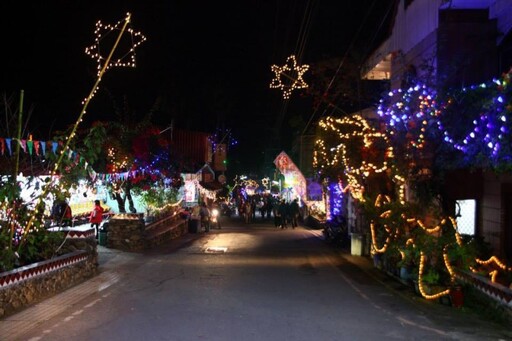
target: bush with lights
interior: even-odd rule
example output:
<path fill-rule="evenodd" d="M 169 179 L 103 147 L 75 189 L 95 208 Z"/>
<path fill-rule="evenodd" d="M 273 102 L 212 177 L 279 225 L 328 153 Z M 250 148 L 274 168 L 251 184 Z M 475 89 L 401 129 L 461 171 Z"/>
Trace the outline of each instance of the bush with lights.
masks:
<path fill-rule="evenodd" d="M 21 199 L 21 183 L 16 182 L 13 175 L 3 177 L 0 181 L 0 271 L 5 271 L 20 266 L 51 258 L 59 252 L 59 246 L 63 243 L 64 234 L 59 232 L 49 232 L 45 227 L 50 213 L 52 200 L 67 200 L 70 196 L 70 189 L 77 185 L 79 179 L 88 177 L 85 159 L 96 160 L 100 151 L 105 132 L 101 127 L 94 127 L 87 131 L 79 132 L 82 138 L 78 139 L 79 143 L 71 143 L 66 151 L 60 142 L 66 134 L 55 136 L 56 148 L 54 152 L 37 155 L 38 161 L 44 160 L 36 170 L 37 174 L 26 174 L 27 182 L 23 185 L 33 193 L 28 200 Z M 20 164 L 24 163 L 29 156 L 19 157 Z M 58 159 L 60 155 L 65 155 L 59 164 Z M 43 178 L 38 176 L 42 174 L 50 175 Z"/>

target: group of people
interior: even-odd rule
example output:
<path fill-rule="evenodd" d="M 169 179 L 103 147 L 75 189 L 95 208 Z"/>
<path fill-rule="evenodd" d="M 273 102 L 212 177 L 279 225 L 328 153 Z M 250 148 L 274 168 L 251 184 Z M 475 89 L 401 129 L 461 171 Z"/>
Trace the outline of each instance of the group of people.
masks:
<path fill-rule="evenodd" d="M 271 196 L 265 196 L 263 197 L 255 196 L 241 202 L 238 207 L 239 215 L 242 216 L 246 223 L 252 223 L 256 218 L 256 214 L 259 210 L 262 219 L 270 219 L 273 214 L 274 220 L 275 227 L 287 228 L 289 223 L 293 229 L 298 226 L 298 219 L 300 215 L 300 209 L 297 198 L 288 202 L 283 199 L 275 198 Z"/>
<path fill-rule="evenodd" d="M 193 217 L 199 217 L 201 225 L 205 232 L 209 232 L 210 228 L 216 228 L 221 229 L 221 226 L 218 215 L 219 215 L 219 207 L 212 205 L 207 205 L 204 201 L 200 206 L 198 205 L 193 208 L 191 213 Z"/>
<path fill-rule="evenodd" d="M 300 208 L 298 203 L 298 199 L 294 199 L 294 200 L 288 203 L 283 199 L 276 207 L 274 213 L 274 225 L 279 228 L 286 229 L 289 223 L 293 229 L 298 226 L 298 220 L 300 213 Z"/>

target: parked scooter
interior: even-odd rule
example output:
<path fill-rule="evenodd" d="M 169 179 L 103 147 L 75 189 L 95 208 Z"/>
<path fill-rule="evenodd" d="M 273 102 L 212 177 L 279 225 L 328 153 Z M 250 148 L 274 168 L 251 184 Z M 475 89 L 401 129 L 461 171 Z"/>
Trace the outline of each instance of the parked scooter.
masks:
<path fill-rule="evenodd" d="M 233 214 L 234 210 L 234 208 L 231 203 L 222 203 L 221 205 L 222 215 L 229 217 Z"/>
<path fill-rule="evenodd" d="M 343 218 L 337 217 L 339 218 L 328 221 L 324 224 L 323 234 L 326 241 L 334 246 L 343 247 L 347 245 L 349 240 L 347 227 L 345 223 Z"/>

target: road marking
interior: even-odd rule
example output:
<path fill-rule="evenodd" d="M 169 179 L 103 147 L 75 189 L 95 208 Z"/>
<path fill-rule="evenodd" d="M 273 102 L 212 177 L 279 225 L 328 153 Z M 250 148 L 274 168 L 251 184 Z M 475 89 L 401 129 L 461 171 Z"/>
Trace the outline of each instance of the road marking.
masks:
<path fill-rule="evenodd" d="M 90 308 L 96 304 L 96 303 L 101 301 L 101 299 L 97 299 L 88 304 L 83 307 L 85 308 Z"/>
<path fill-rule="evenodd" d="M 228 247 L 209 247 L 204 251 L 207 253 L 223 253 L 227 252 Z"/>

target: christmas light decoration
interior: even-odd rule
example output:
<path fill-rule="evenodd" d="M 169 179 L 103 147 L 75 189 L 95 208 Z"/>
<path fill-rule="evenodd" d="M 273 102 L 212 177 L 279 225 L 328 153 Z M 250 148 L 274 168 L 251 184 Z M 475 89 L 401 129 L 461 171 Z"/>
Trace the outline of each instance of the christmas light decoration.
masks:
<path fill-rule="evenodd" d="M 82 103 L 82 109 L 70 133 L 66 138 L 57 160 L 50 175 L 51 180 L 55 179 L 65 155 L 72 153 L 70 146 L 71 142 L 76 135 L 78 127 L 86 113 L 87 107 L 99 88 L 99 85 L 106 70 L 112 66 L 123 66 L 122 61 L 124 57 L 120 58 L 112 63 L 111 62 L 112 58 L 121 39 L 128 27 L 128 32 L 134 33 L 128 26 L 131 19 L 131 14 L 127 13 L 126 18 L 112 27 L 108 26 L 108 30 L 118 30 L 119 33 L 106 58 L 98 54 L 92 53 L 94 47 L 98 43 L 101 36 L 100 29 L 97 28 L 95 32 L 96 38 L 96 44 L 90 48 L 86 49 L 86 53 L 94 57 L 98 62 L 98 73 L 97 78 L 89 94 Z M 42 204 L 44 207 L 44 201 L 51 189 L 56 184 L 50 183 L 45 185 L 43 192 L 39 195 L 37 203 L 25 227 L 21 238 L 24 239 L 27 234 L 34 228 L 36 229 L 43 225 L 43 215 L 39 211 Z M 134 53 L 134 48 L 139 44 L 134 44 L 128 53 Z M 136 35 L 139 37 L 144 37 L 139 34 Z M 129 66 L 134 66 L 134 63 Z M 99 26 L 104 27 L 101 24 Z"/>
<path fill-rule="evenodd" d="M 328 210 L 326 213 L 326 219 L 329 221 L 336 217 L 341 215 L 343 195 L 343 188 L 341 180 L 337 182 L 329 184 L 328 199 Z"/>
<path fill-rule="evenodd" d="M 107 24 L 103 24 L 100 20 L 96 24 L 96 28 L 94 32 L 95 37 L 95 41 L 93 45 L 85 49 L 85 53 L 95 60 L 97 63 L 98 77 L 105 66 L 107 70 L 112 67 L 136 67 L 135 49 L 141 44 L 146 41 L 146 37 L 140 32 L 135 32 L 131 27 L 123 27 L 123 23 L 126 24 L 130 22 L 131 13 L 127 13 L 126 18 L 117 22 L 115 25 Z M 120 57 L 112 59 L 113 50 L 110 53 L 110 58 L 103 56 L 101 50 L 101 41 L 116 31 L 128 31 L 131 48 Z M 118 37 L 118 41 L 122 37 L 122 33 Z"/>
<path fill-rule="evenodd" d="M 499 79 L 495 79 L 491 82 L 471 86 L 451 95 L 446 102 L 444 109 L 445 113 L 439 118 L 438 127 L 442 134 L 444 142 L 450 144 L 454 148 L 465 153 L 468 160 L 485 156 L 489 164 L 494 165 L 510 162 L 511 152 L 510 143 L 511 145 L 510 133 L 512 126 L 512 107 L 509 102 L 512 95 L 511 78 L 511 72 L 505 74 Z M 458 106 L 455 105 L 461 102 L 462 97 L 462 104 L 473 109 L 464 114 L 465 122 L 460 122 Z M 465 127 L 466 131 L 461 131 L 461 127 Z"/>
<path fill-rule="evenodd" d="M 285 65 L 281 66 L 274 65 L 270 66 L 273 73 L 274 71 L 275 77 L 270 84 L 270 88 L 277 88 L 283 90 L 283 99 L 288 99 L 290 96 L 293 90 L 307 88 L 308 86 L 306 82 L 302 78 L 305 72 L 309 69 L 309 65 L 306 64 L 302 65 L 298 65 L 295 57 L 296 56 L 292 55 L 287 58 Z"/>
<path fill-rule="evenodd" d="M 407 144 L 406 148 L 423 149 L 431 127 L 434 127 L 437 131 L 437 119 L 440 115 L 441 111 L 436 99 L 437 94 L 435 90 L 431 89 L 423 84 L 418 84 L 405 90 L 399 89 L 390 91 L 387 98 L 381 99 L 377 112 L 380 117 L 386 120 L 386 127 L 389 135 L 403 134 Z"/>
<path fill-rule="evenodd" d="M 393 149 L 390 144 L 386 135 L 371 127 L 367 121 L 360 115 L 352 115 L 354 116 L 335 119 L 332 117 L 328 117 L 319 121 L 319 127 L 327 133 L 332 133 L 337 143 L 327 151 L 327 143 L 325 139 L 319 139 L 315 141 L 315 145 L 313 157 L 313 166 L 321 171 L 325 168 L 330 167 L 340 167 L 347 178 L 347 185 L 350 189 L 351 195 L 358 200 L 364 201 L 364 187 L 362 180 L 366 178 L 371 174 L 384 172 L 391 168 L 389 161 L 394 158 Z M 363 150 L 367 151 L 376 146 L 383 146 L 384 150 L 382 153 L 377 153 L 376 157 L 370 161 L 360 157 L 360 151 L 351 153 L 356 155 L 349 154 L 350 146 L 356 145 Z M 403 177 L 395 177 L 394 179 L 401 187 L 403 184 Z M 358 161 L 354 161 L 354 156 L 358 156 Z M 405 194 L 404 189 L 399 192 Z"/>
<path fill-rule="evenodd" d="M 371 174 L 386 171 L 387 177 L 396 183 L 397 203 L 404 205 L 408 168 L 401 171 L 391 162 L 396 152 L 407 159 L 428 158 L 427 147 L 431 144 L 437 146 L 444 142 L 465 153 L 465 161 L 485 160 L 487 165 L 510 165 L 511 155 L 512 103 L 511 72 L 490 83 L 465 89 L 459 98 L 479 98 L 482 103 L 475 104 L 476 111 L 463 116 L 454 104 L 454 95 L 446 103 L 440 99 L 436 91 L 420 84 L 404 90 L 391 91 L 379 106 L 378 114 L 384 121 L 385 134 L 371 128 L 357 115 L 341 119 L 327 118 L 320 121 L 318 125 L 325 135 L 315 142 L 313 164 L 320 175 L 332 168 L 346 176 L 351 195 L 356 199 L 364 200 L 363 194 L 365 181 Z M 388 205 L 389 199 L 379 194 L 374 204 L 380 213 L 370 223 L 372 254 L 384 253 L 391 247 L 400 254 L 403 261 L 406 256 L 405 248 L 411 246 L 420 252 L 418 282 L 421 295 L 427 299 L 436 299 L 450 293 L 449 289 L 441 289 L 436 293 L 426 292 L 425 272 L 429 266 L 436 266 L 438 271 L 444 266 L 453 284 L 457 274 L 450 261 L 449 250 L 453 247 L 465 247 L 454 217 L 439 218 L 432 226 L 427 226 L 424 217 L 408 217 L 404 214 L 390 222 L 395 213 Z M 476 259 L 477 264 L 494 267 L 487 271 L 492 281 L 496 281 L 500 271 L 512 271 L 510 267 L 494 256 L 485 261 Z M 453 110 L 453 122 L 449 122 L 446 112 Z M 473 114 L 469 125 L 460 121 Z M 374 148 L 377 141 L 383 141 L 380 148 Z M 424 239 L 433 244 L 423 246 Z M 450 222 L 453 230 L 444 228 Z M 409 167 L 414 166 L 416 162 L 408 162 Z"/>
<path fill-rule="evenodd" d="M 202 195 L 209 199 L 214 200 L 216 199 L 217 193 L 221 191 L 220 189 L 218 190 L 209 190 L 203 187 L 199 182 L 200 181 L 195 180 L 194 182 L 196 187 L 199 191 L 201 195 Z"/>
<path fill-rule="evenodd" d="M 262 184 L 267 190 L 271 188 L 269 188 L 270 181 L 269 177 L 266 177 L 261 180 Z"/>
<path fill-rule="evenodd" d="M 418 284 L 419 290 L 422 296 L 426 299 L 430 300 L 437 299 L 450 293 L 450 290 L 448 289 L 441 291 L 435 294 L 430 294 L 425 290 L 423 282 L 423 277 L 426 260 L 425 254 L 422 250 L 420 253 L 420 263 L 419 267 Z"/>
<path fill-rule="evenodd" d="M 486 261 L 477 258 L 476 261 L 478 264 L 485 265 L 495 265 L 499 267 L 501 269 L 507 271 L 512 271 L 512 267 L 507 267 L 507 265 L 501 261 L 495 256 L 491 256 L 488 260 L 484 260 Z"/>

